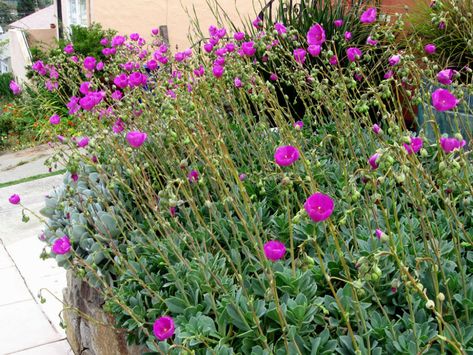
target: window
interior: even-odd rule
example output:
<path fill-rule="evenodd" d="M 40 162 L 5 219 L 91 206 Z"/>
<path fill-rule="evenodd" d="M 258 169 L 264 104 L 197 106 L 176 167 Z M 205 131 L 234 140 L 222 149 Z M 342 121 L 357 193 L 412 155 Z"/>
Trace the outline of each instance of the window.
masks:
<path fill-rule="evenodd" d="M 72 25 L 79 25 L 86 26 L 88 25 L 87 16 L 87 9 L 86 0 L 69 0 L 68 3 L 68 16 L 69 24 Z"/>

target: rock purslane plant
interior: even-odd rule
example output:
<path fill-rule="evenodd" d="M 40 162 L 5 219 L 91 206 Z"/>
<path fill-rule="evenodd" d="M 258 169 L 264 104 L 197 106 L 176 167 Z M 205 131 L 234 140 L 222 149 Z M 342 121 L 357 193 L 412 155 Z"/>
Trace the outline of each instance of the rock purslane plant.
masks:
<path fill-rule="evenodd" d="M 413 86 L 425 75 L 436 77 L 435 64 L 428 59 L 422 68 L 408 50 L 401 53 L 392 38 L 393 27 L 403 27 L 400 18 L 395 25 L 377 22 L 379 13 L 373 8 L 365 8 L 358 22 L 372 26 L 370 36 L 378 42 L 334 53 L 322 26 L 313 25 L 308 33 L 295 34 L 293 41 L 299 52 L 278 43 L 279 37 L 294 33 L 289 24 L 278 24 L 273 31 L 259 28 L 254 38 L 242 32 L 229 37 L 225 28 L 210 27 L 210 40 L 199 55 L 189 50 L 171 55 L 153 31 L 154 40 L 147 46 L 139 35 L 103 39 L 104 50 L 112 59 L 101 70 L 99 81 L 90 59 L 77 57 L 76 75 L 82 89 L 68 102 L 70 116 L 83 124 L 84 136 L 58 138 L 58 148 L 71 148 L 50 163 L 65 162 L 69 170 L 63 187 L 50 195 L 42 212 L 48 219 L 44 232 L 45 252 L 104 293 L 105 309 L 115 316 L 118 327 L 128 330 L 128 341 L 147 345 L 151 352 L 175 354 L 301 354 L 468 353 L 473 351 L 473 265 L 472 166 L 468 144 L 472 137 L 445 137 L 438 132 L 435 142 L 405 129 L 399 92 Z M 459 94 L 467 85 L 456 83 L 439 94 L 412 90 L 412 101 L 438 101 L 437 110 L 461 98 Z M 280 106 L 279 85 L 292 84 L 305 111 L 302 121 L 293 119 L 289 104 Z M 380 82 L 369 77 L 372 51 L 380 52 L 387 77 Z M 277 53 L 279 66 L 270 68 L 274 79 L 264 79 L 265 61 L 254 60 L 256 51 L 269 58 Z M 316 65 L 302 59 L 317 52 L 321 62 Z M 411 45 L 423 48 L 427 44 L 418 39 Z M 380 121 L 373 126 L 370 110 Z M 348 67 L 337 64 L 348 58 Z M 13 195 L 10 202 L 21 204 Z"/>

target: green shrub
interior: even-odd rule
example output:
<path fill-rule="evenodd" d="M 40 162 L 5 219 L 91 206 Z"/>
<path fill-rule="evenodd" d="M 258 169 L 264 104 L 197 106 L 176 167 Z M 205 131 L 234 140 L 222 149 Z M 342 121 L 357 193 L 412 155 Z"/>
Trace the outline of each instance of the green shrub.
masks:
<path fill-rule="evenodd" d="M 13 94 L 10 88 L 9 87 L 10 82 L 13 80 L 13 75 L 10 73 L 2 73 L 4 74 L 0 74 L 0 97 L 2 101 L 5 100 L 10 100 L 13 98 Z"/>

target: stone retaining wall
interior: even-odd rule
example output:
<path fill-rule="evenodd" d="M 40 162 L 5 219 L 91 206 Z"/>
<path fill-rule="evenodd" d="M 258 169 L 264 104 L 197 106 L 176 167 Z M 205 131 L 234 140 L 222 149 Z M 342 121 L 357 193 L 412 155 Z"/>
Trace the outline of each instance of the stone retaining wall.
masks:
<path fill-rule="evenodd" d="M 66 328 L 67 337 L 72 349 L 76 355 L 139 355 L 148 351 L 145 347 L 131 346 L 127 346 L 126 341 L 126 334 L 122 331 L 116 329 L 112 326 L 113 322 L 113 317 L 105 313 L 102 309 L 104 301 L 98 291 L 91 287 L 85 282 L 75 277 L 71 271 L 67 271 L 67 287 L 63 292 L 65 304 L 74 309 L 65 309 L 63 315 Z"/>

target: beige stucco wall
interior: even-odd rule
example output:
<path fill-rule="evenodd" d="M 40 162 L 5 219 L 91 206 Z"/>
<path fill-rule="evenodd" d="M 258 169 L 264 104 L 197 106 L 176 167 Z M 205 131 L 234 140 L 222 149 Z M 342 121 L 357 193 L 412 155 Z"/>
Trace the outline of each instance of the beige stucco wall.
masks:
<path fill-rule="evenodd" d="M 56 43 L 56 29 L 32 29 L 27 31 L 28 34 L 27 38 L 30 46 L 50 47 Z"/>
<path fill-rule="evenodd" d="M 24 82 L 28 80 L 26 76 L 26 66 L 31 64 L 31 59 L 26 40 L 26 38 L 22 30 L 17 29 L 13 29 L 8 31 L 9 37 L 10 50 L 11 58 L 11 63 L 12 71 L 16 79 L 20 82 Z"/>
<path fill-rule="evenodd" d="M 194 5 L 204 35 L 208 35 L 207 29 L 212 24 L 216 24 L 214 17 L 205 0 L 90 0 L 91 20 L 100 23 L 103 27 L 113 28 L 124 34 L 137 32 L 148 39 L 151 28 L 167 24 L 170 43 L 174 49 L 177 44 L 180 50 L 189 47 L 188 35 L 190 27 L 190 20 L 183 7 L 192 11 Z M 242 18 L 254 18 L 264 5 L 260 5 L 268 1 L 248 0 L 217 0 L 218 4 L 227 12 L 231 19 L 237 23 L 241 23 L 238 12 Z"/>

